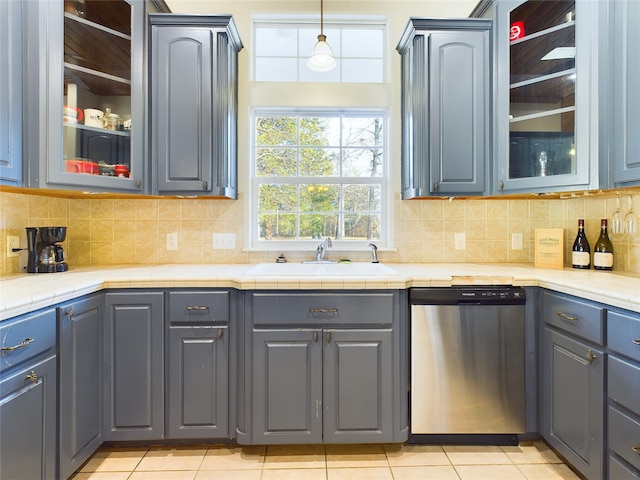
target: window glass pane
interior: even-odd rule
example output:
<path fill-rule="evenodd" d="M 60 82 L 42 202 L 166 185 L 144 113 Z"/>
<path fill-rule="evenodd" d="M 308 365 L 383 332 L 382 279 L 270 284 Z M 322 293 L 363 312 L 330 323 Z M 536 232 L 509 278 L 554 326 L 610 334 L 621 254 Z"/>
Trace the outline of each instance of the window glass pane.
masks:
<path fill-rule="evenodd" d="M 339 207 L 340 185 L 312 184 L 303 184 L 300 188 L 300 210 L 303 212 L 326 212 L 337 211 Z"/>
<path fill-rule="evenodd" d="M 335 238 L 333 239 L 339 238 L 339 230 L 338 232 L 339 219 L 337 214 L 302 214 L 300 217 L 300 240 L 320 239 L 328 237 Z"/>
<path fill-rule="evenodd" d="M 297 150 L 293 149 L 271 149 L 265 148 L 256 150 L 256 175 L 262 177 L 266 176 L 270 177 L 277 176 L 293 176 L 297 175 Z"/>
<path fill-rule="evenodd" d="M 256 59 L 256 71 L 255 75 L 256 81 L 279 82 L 296 82 L 298 72 L 297 70 L 298 62 L 297 57 L 287 58 L 263 57 Z"/>
<path fill-rule="evenodd" d="M 258 219 L 260 228 L 259 235 L 259 240 L 296 240 L 297 236 L 297 215 L 293 214 L 284 214 L 278 211 L 271 213 L 258 214 Z"/>
<path fill-rule="evenodd" d="M 382 176 L 382 150 L 378 148 L 369 148 L 367 149 L 345 149 L 343 155 L 343 176 L 356 177 L 378 177 Z"/>
<path fill-rule="evenodd" d="M 340 153 L 339 149 L 316 149 L 304 148 L 300 150 L 300 176 L 339 176 L 339 168 Z"/>
<path fill-rule="evenodd" d="M 369 30 L 371 29 L 344 29 L 342 32 L 342 49 L 341 56 L 346 57 L 371 58 L 383 58 L 384 35 L 382 29 Z"/>
<path fill-rule="evenodd" d="M 372 146 L 381 145 L 383 133 L 382 128 L 382 120 L 377 117 L 372 118 L 364 117 L 366 118 L 355 117 L 357 118 L 344 119 L 343 123 L 342 140 L 342 145 L 349 146 Z"/>
<path fill-rule="evenodd" d="M 343 202 L 345 211 L 355 212 L 359 211 L 368 212 L 379 212 L 381 209 L 381 189 L 380 185 L 374 185 L 353 184 L 343 186 L 343 193 L 344 197 Z"/>
<path fill-rule="evenodd" d="M 262 213 L 269 212 L 274 213 L 279 211 L 290 212 L 297 211 L 297 186 L 289 184 L 261 184 L 259 188 L 258 211 Z"/>
<path fill-rule="evenodd" d="M 285 56 L 294 57 L 298 55 L 297 46 L 297 28 L 275 27 L 256 28 L 255 44 L 255 54 L 258 56 L 266 56 L 270 57 L 277 56 Z"/>
<path fill-rule="evenodd" d="M 256 120 L 256 129 L 255 133 L 257 146 L 293 146 L 297 145 L 297 121 L 296 117 L 273 117 L 269 116 L 267 117 L 258 117 Z"/>
<path fill-rule="evenodd" d="M 341 79 L 341 64 L 338 58 L 336 59 L 337 63 L 336 67 L 332 70 L 327 72 L 319 72 L 311 70 L 307 65 L 308 56 L 303 58 L 299 59 L 299 82 L 314 83 L 340 83 Z"/>
<path fill-rule="evenodd" d="M 371 241 L 380 239 L 380 228 L 381 222 L 379 214 L 346 214 L 344 220 L 344 240 L 366 240 Z"/>
<path fill-rule="evenodd" d="M 342 59 L 342 68 L 343 76 L 342 81 L 346 83 L 383 83 L 383 60 L 343 59 Z"/>

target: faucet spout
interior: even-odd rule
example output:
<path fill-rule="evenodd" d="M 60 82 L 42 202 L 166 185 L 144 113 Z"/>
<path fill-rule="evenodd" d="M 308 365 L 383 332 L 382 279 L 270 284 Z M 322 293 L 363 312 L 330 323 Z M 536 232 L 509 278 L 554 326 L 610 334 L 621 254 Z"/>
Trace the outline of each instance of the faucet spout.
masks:
<path fill-rule="evenodd" d="M 316 249 L 316 260 L 319 261 L 323 261 L 326 251 L 330 248 L 332 248 L 332 243 L 330 237 L 326 237 L 324 241 L 321 244 L 320 243 Z"/>
<path fill-rule="evenodd" d="M 377 257 L 377 251 L 378 249 L 376 245 L 372 243 L 369 243 L 368 246 L 371 250 L 372 256 L 372 263 L 379 263 L 379 261 Z"/>

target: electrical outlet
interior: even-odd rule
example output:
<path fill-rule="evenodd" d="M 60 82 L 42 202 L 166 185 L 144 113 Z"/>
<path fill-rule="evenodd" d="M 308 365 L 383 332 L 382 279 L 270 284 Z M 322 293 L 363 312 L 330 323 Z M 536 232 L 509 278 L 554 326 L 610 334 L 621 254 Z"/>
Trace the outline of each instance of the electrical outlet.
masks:
<path fill-rule="evenodd" d="M 235 249 L 236 237 L 235 233 L 213 233 L 212 236 L 212 249 L 222 249 L 231 250 Z"/>
<path fill-rule="evenodd" d="M 7 236 L 7 257 L 15 257 L 19 256 L 19 252 L 13 252 L 12 249 L 15 248 L 19 248 L 19 237 L 17 236 Z"/>
<path fill-rule="evenodd" d="M 168 233 L 166 239 L 167 237 L 167 242 L 166 249 L 168 250 L 172 250 L 174 251 L 178 249 L 178 233 Z"/>
<path fill-rule="evenodd" d="M 523 248 L 523 242 L 522 233 L 512 233 L 512 250 L 522 250 Z"/>
<path fill-rule="evenodd" d="M 466 236 L 464 232 L 460 233 L 455 233 L 455 238 L 454 236 L 455 242 L 455 249 L 458 250 L 465 250 L 466 248 Z"/>

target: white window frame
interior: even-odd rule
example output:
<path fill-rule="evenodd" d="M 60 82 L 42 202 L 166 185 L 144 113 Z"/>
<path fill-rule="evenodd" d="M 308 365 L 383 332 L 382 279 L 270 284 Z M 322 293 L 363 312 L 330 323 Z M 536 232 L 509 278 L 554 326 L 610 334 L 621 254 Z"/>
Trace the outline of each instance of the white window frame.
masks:
<path fill-rule="evenodd" d="M 260 240 L 258 216 L 258 190 L 261 183 L 277 182 L 281 180 L 287 183 L 292 183 L 292 177 L 256 177 L 256 148 L 255 121 L 258 116 L 283 114 L 283 116 L 296 115 L 311 117 L 315 115 L 324 116 L 379 116 L 384 118 L 383 139 L 383 156 L 382 175 L 378 177 L 324 177 L 320 179 L 316 177 L 293 177 L 300 179 L 300 183 L 312 183 L 325 184 L 348 183 L 379 184 L 381 189 L 380 232 L 380 238 L 375 240 L 338 240 L 332 239 L 334 249 L 345 251 L 357 251 L 368 250 L 368 244 L 373 241 L 380 249 L 390 248 L 392 237 L 390 217 L 390 204 L 389 143 L 390 118 L 388 109 L 382 108 L 333 108 L 329 109 L 307 108 L 278 108 L 256 107 L 251 110 L 250 190 L 249 195 L 250 224 L 248 230 L 251 250 L 270 251 L 278 250 L 287 251 L 307 251 L 314 248 L 318 244 L 318 240 Z M 372 178 L 380 180 L 372 182 Z"/>

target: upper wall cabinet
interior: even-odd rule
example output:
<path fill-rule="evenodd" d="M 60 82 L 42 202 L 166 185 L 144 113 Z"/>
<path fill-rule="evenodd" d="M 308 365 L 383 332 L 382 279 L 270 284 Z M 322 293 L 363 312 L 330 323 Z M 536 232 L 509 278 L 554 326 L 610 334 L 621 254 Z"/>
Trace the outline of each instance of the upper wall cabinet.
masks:
<path fill-rule="evenodd" d="M 604 75 L 598 65 L 601 49 L 605 46 L 602 9 L 606 2 L 585 2 L 569 0 L 497 0 L 493 5 L 495 52 L 494 76 L 495 80 L 494 124 L 495 184 L 497 192 L 548 191 L 591 188 L 599 186 L 598 162 L 602 152 L 606 152 L 606 142 L 601 142 L 601 126 L 599 122 L 599 78 Z"/>
<path fill-rule="evenodd" d="M 232 17 L 226 16 L 157 14 L 149 17 L 151 28 L 150 76 L 151 126 L 150 135 L 152 176 L 159 194 L 204 194 L 237 199 L 237 53 L 243 47 Z"/>
<path fill-rule="evenodd" d="M 145 107 L 145 16 L 152 3 L 141 0 L 49 0 L 36 2 L 27 11 L 29 30 L 28 36 L 27 75 L 25 98 L 26 128 L 25 156 L 30 164 L 26 186 L 116 191 L 150 192 L 149 182 L 145 181 L 146 112 Z"/>
<path fill-rule="evenodd" d="M 609 57 L 612 61 L 612 86 L 611 91 L 613 96 L 612 107 L 611 161 L 613 173 L 613 186 L 623 186 L 640 185 L 640 89 L 638 83 L 640 76 L 640 56 L 638 50 L 640 43 L 640 3 L 636 0 L 618 0 L 611 2 L 612 14 L 612 50 Z"/>
<path fill-rule="evenodd" d="M 22 10 L 28 5 L 24 2 L 2 1 L 0 5 L 0 93 L 0 146 L 0 184 L 6 184 L 13 185 L 20 184 L 22 177 L 22 72 L 23 52 L 22 31 L 23 33 Z"/>
<path fill-rule="evenodd" d="M 483 194 L 486 187 L 490 146 L 489 103 L 490 91 L 491 21 L 479 19 L 444 20 L 411 18 L 397 47 L 402 59 L 402 199 L 451 194 Z"/>

